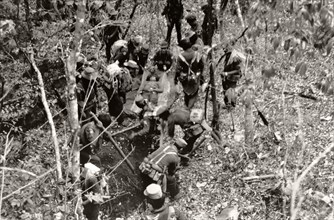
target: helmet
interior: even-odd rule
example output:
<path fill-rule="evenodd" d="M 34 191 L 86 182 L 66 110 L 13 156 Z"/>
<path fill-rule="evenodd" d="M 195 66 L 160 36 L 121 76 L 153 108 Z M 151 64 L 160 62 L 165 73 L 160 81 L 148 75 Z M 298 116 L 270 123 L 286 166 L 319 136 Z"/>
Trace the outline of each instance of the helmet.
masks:
<path fill-rule="evenodd" d="M 161 49 L 167 49 L 168 48 L 168 44 L 165 40 L 161 42 L 160 45 Z"/>

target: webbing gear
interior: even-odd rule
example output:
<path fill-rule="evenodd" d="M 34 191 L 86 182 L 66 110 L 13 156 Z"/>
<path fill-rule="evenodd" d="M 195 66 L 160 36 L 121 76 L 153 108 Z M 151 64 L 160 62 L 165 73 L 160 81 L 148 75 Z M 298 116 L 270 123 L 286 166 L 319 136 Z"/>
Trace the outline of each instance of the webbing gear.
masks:
<path fill-rule="evenodd" d="M 195 60 L 198 62 L 200 57 L 199 56 L 198 52 L 195 52 L 195 54 L 190 63 L 191 64 L 189 64 L 181 53 L 179 56 L 179 57 L 188 67 L 188 71 L 187 73 L 183 72 L 181 72 L 179 79 L 182 85 L 183 85 L 183 89 L 186 94 L 191 95 L 195 94 L 198 90 L 199 86 L 199 82 L 198 77 L 200 76 L 200 72 L 194 72 L 191 68 Z"/>

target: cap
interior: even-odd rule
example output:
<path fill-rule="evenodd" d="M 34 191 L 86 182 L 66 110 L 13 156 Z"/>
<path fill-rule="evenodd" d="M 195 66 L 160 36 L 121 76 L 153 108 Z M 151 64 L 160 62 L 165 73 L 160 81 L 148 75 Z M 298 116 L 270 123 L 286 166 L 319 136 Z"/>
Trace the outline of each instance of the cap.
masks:
<path fill-rule="evenodd" d="M 187 146 L 187 143 L 184 139 L 180 138 L 175 138 L 175 143 L 178 147 L 183 148 Z"/>
<path fill-rule="evenodd" d="M 125 61 L 124 66 L 131 68 L 136 69 L 140 68 L 139 67 L 138 64 L 134 61 L 132 60 L 130 60 L 126 62 Z"/>
<path fill-rule="evenodd" d="M 165 40 L 160 43 L 160 47 L 163 49 L 167 49 L 168 48 L 168 44 Z"/>
<path fill-rule="evenodd" d="M 84 168 L 88 170 L 89 171 L 90 171 L 94 174 L 100 171 L 100 168 L 95 165 L 91 163 L 86 163 L 84 166 Z"/>
<path fill-rule="evenodd" d="M 91 67 L 87 67 L 87 69 L 86 67 L 82 74 L 82 77 L 89 80 L 93 80 L 97 78 L 98 75 L 96 71 Z"/>
<path fill-rule="evenodd" d="M 153 183 L 146 187 L 146 188 L 144 192 L 144 195 L 151 199 L 155 200 L 158 199 L 162 198 L 163 195 L 162 190 L 160 185 Z"/>
<path fill-rule="evenodd" d="M 148 54 L 149 54 L 149 45 L 148 44 L 144 44 L 141 49 L 143 53 Z"/>

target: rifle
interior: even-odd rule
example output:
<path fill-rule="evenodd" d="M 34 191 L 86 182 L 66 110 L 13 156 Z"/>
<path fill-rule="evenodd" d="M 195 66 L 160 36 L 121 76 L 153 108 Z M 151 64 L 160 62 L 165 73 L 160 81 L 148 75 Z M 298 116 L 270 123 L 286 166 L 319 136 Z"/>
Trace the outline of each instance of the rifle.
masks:
<path fill-rule="evenodd" d="M 94 113 L 90 112 L 90 113 L 94 120 L 98 125 L 98 126 L 102 128 L 105 133 L 107 134 L 108 138 L 111 142 L 116 148 L 117 150 L 120 154 L 125 160 L 126 163 L 133 173 L 135 173 L 135 169 L 131 162 L 128 159 L 122 150 L 117 143 L 113 138 L 111 133 L 105 129 L 105 128 L 102 124 L 102 123 L 97 117 Z"/>
<path fill-rule="evenodd" d="M 228 53 L 229 51 L 228 52 L 228 48 L 227 45 L 224 49 L 225 53 L 220 57 L 214 69 L 214 75 L 216 71 L 218 66 L 223 59 Z M 246 27 L 241 34 L 241 35 L 234 40 L 232 40 L 230 44 L 232 45 L 232 46 L 236 44 L 238 40 L 242 38 L 244 36 L 246 32 L 249 28 L 250 27 Z M 207 104 L 209 92 L 206 92 L 205 101 L 205 117 L 206 119 L 207 108 Z M 213 48 L 212 47 L 209 51 L 209 53 L 210 53 Z M 232 74 L 235 72 L 233 71 L 228 74 Z M 208 86 L 207 89 L 209 88 Z"/>

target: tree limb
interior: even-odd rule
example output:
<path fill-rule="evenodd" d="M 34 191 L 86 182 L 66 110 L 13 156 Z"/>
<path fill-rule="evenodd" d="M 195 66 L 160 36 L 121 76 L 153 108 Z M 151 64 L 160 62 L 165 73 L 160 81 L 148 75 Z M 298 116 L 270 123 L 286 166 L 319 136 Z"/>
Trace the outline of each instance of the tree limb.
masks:
<path fill-rule="evenodd" d="M 46 97 L 42 75 L 35 62 L 34 57 L 33 51 L 31 51 L 30 56 L 30 61 L 34 69 L 37 74 L 38 81 L 40 89 L 42 102 L 51 128 L 52 137 L 54 145 L 55 153 L 56 166 L 57 174 L 58 181 L 62 180 L 61 162 L 60 155 L 59 145 L 57 137 L 57 135 L 51 112 Z"/>
<path fill-rule="evenodd" d="M 334 150 L 334 143 L 331 143 L 323 152 L 319 154 L 317 158 L 315 158 L 312 162 L 302 173 L 293 184 L 291 200 L 291 220 L 295 220 L 297 216 L 300 206 L 300 205 L 295 206 L 296 197 L 300 187 L 300 185 L 303 180 L 310 171 L 322 158 L 326 157 L 327 153 L 329 153 L 333 148 Z M 299 201 L 298 204 L 300 203 Z"/>

